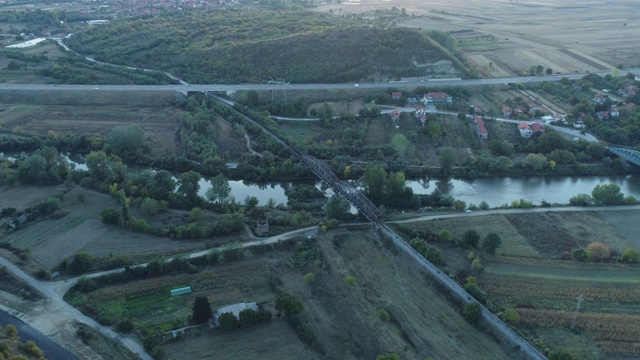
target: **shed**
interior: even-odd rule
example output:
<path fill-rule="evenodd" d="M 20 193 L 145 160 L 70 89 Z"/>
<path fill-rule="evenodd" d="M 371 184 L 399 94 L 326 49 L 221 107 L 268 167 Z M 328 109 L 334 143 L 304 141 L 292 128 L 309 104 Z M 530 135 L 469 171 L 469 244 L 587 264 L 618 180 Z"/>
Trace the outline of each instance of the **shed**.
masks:
<path fill-rule="evenodd" d="M 256 302 L 243 302 L 238 304 L 229 305 L 219 308 L 214 317 L 213 325 L 218 326 L 220 325 L 218 321 L 219 316 L 225 313 L 230 313 L 234 315 L 239 320 L 240 312 L 244 310 L 249 309 L 253 310 L 257 312 L 259 310 Z M 212 325 L 210 322 L 210 326 Z"/>
<path fill-rule="evenodd" d="M 182 295 L 191 293 L 192 291 L 191 287 L 189 286 L 187 287 L 186 287 L 174 289 L 171 290 L 171 295 L 174 296 Z"/>
<path fill-rule="evenodd" d="M 269 224 L 267 220 L 259 220 L 258 222 L 257 220 L 256 228 L 255 233 L 256 231 L 256 236 L 262 237 L 267 236 L 269 236 Z"/>

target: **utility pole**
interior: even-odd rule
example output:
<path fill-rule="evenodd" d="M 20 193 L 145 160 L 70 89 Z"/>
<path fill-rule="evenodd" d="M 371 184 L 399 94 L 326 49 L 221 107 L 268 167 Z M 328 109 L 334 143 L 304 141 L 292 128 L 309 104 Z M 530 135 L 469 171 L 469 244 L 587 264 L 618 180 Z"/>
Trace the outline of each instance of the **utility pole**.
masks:
<path fill-rule="evenodd" d="M 583 300 L 583 299 L 582 295 L 581 295 L 577 297 L 577 303 L 576 308 L 574 312 L 571 325 L 571 329 L 574 329 L 577 319 L 581 303 Z"/>
<path fill-rule="evenodd" d="M 282 85 L 283 87 L 284 98 L 285 104 L 287 103 L 286 88 L 286 86 L 290 84 L 289 82 L 283 81 L 276 81 L 272 79 L 273 80 L 268 81 L 268 84 Z M 272 88 L 271 93 L 271 102 L 273 105 L 273 97 L 274 91 Z"/>

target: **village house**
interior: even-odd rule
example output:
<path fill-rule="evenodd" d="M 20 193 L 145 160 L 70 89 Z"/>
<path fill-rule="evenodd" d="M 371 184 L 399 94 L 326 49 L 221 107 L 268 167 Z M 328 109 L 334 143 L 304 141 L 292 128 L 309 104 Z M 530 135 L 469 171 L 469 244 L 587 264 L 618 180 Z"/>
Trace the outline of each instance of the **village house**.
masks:
<path fill-rule="evenodd" d="M 638 87 L 632 84 L 627 83 L 622 88 L 618 90 L 618 95 L 625 97 L 630 96 L 634 96 L 638 90 Z"/>
<path fill-rule="evenodd" d="M 402 97 L 402 93 L 400 92 L 392 92 L 391 95 L 392 100 L 398 100 Z"/>
<path fill-rule="evenodd" d="M 452 102 L 452 96 L 442 92 L 432 92 L 425 94 L 423 98 L 423 102 L 428 105 L 428 104 L 439 105 L 444 105 L 451 104 Z"/>
<path fill-rule="evenodd" d="M 416 109 L 415 116 L 420 122 L 422 126 L 425 126 L 426 122 L 426 108 L 422 108 L 422 107 Z"/>
<path fill-rule="evenodd" d="M 609 117 L 609 112 L 605 111 L 601 111 L 596 113 L 596 117 L 601 120 L 609 120 L 610 116 Z"/>
<path fill-rule="evenodd" d="M 502 112 L 504 117 L 509 117 L 512 113 L 512 109 L 508 106 L 503 106 L 502 108 Z"/>
<path fill-rule="evenodd" d="M 606 101 L 606 97 L 602 94 L 600 93 L 596 93 L 593 98 L 593 101 L 600 104 L 604 103 Z"/>
<path fill-rule="evenodd" d="M 477 136 L 481 139 L 488 139 L 488 132 L 483 121 L 481 117 L 477 116 L 474 119 L 474 124 Z"/>
<path fill-rule="evenodd" d="M 613 117 L 619 117 L 619 111 L 617 107 L 612 107 L 609 112 L 612 118 Z"/>
<path fill-rule="evenodd" d="M 545 132 L 545 126 L 539 123 L 533 123 L 531 126 L 531 128 L 534 134 L 538 134 L 537 133 L 541 134 Z"/>
<path fill-rule="evenodd" d="M 518 126 L 518 129 L 520 133 L 521 137 L 528 138 L 532 136 L 533 135 L 533 131 L 531 127 L 525 122 L 521 122 Z"/>
<path fill-rule="evenodd" d="M 534 115 L 536 111 L 540 111 L 542 110 L 541 106 L 535 105 L 529 107 L 529 114 Z"/>
<path fill-rule="evenodd" d="M 513 110 L 513 114 L 518 117 L 526 113 L 526 110 L 524 106 L 520 105 L 519 105 Z"/>
<path fill-rule="evenodd" d="M 576 120 L 573 125 L 573 127 L 577 129 L 581 129 L 585 127 L 584 122 L 581 120 Z"/>
<path fill-rule="evenodd" d="M 400 110 L 396 109 L 391 112 L 391 117 L 394 122 L 397 122 L 399 119 L 401 114 Z"/>
<path fill-rule="evenodd" d="M 479 116 L 485 115 L 483 110 L 480 106 L 476 105 L 472 105 L 473 109 L 473 111 L 474 115 Z"/>

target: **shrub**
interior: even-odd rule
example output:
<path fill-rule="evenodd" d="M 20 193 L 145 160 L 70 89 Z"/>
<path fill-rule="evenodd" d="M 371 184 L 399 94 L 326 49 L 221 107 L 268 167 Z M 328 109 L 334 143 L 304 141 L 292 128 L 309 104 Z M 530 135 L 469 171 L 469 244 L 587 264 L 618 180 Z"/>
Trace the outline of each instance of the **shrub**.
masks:
<path fill-rule="evenodd" d="M 505 320 L 510 323 L 514 324 L 518 324 L 520 321 L 520 315 L 516 309 L 512 308 L 506 308 L 504 311 Z"/>
<path fill-rule="evenodd" d="M 589 255 L 589 259 L 592 261 L 601 261 L 609 259 L 611 257 L 611 253 L 609 247 L 599 242 L 595 242 L 588 245 L 586 249 Z"/>
<path fill-rule="evenodd" d="M 438 234 L 438 237 L 441 242 L 447 242 L 451 241 L 452 237 L 452 235 L 450 231 L 446 229 L 442 229 Z"/>
<path fill-rule="evenodd" d="M 116 225 L 120 223 L 120 214 L 118 210 L 110 208 L 109 208 L 102 210 L 101 215 L 102 222 L 105 224 L 112 225 Z"/>
<path fill-rule="evenodd" d="M 308 284 L 314 281 L 315 279 L 315 274 L 313 273 L 308 273 L 304 275 L 303 279 L 306 284 Z"/>
<path fill-rule="evenodd" d="M 390 314 L 384 309 L 379 309 L 378 313 L 381 320 L 386 321 L 388 321 L 390 318 Z"/>
<path fill-rule="evenodd" d="M 471 267 L 474 271 L 479 271 L 483 270 L 483 265 L 480 260 L 477 259 L 472 262 Z"/>
<path fill-rule="evenodd" d="M 117 331 L 121 333 L 127 333 L 131 332 L 134 328 L 134 325 L 132 321 L 128 319 L 126 319 L 119 322 L 116 327 L 116 331 Z"/>
<path fill-rule="evenodd" d="M 350 286 L 354 286 L 356 283 L 356 278 L 353 276 L 346 276 L 344 280 L 346 284 Z"/>
<path fill-rule="evenodd" d="M 472 229 L 470 229 L 465 232 L 463 236 L 463 241 L 466 246 L 471 247 L 476 247 L 480 240 L 480 235 L 476 230 Z"/>
<path fill-rule="evenodd" d="M 475 323 L 480 319 L 482 312 L 482 310 L 480 304 L 476 302 L 472 302 L 467 304 L 466 304 L 463 311 L 463 316 L 468 322 Z"/>
<path fill-rule="evenodd" d="M 218 321 L 220 325 L 220 329 L 224 331 L 229 331 L 235 329 L 239 324 L 239 322 L 237 318 L 232 313 L 228 312 L 222 314 L 218 316 Z"/>
<path fill-rule="evenodd" d="M 572 250 L 571 254 L 572 258 L 576 261 L 584 261 L 588 260 L 589 256 L 589 255 L 585 249 L 579 248 L 580 249 L 576 249 Z"/>
<path fill-rule="evenodd" d="M 628 263 L 636 263 L 640 262 L 640 251 L 636 249 L 628 249 L 626 250 L 625 250 L 622 256 L 622 261 Z"/>

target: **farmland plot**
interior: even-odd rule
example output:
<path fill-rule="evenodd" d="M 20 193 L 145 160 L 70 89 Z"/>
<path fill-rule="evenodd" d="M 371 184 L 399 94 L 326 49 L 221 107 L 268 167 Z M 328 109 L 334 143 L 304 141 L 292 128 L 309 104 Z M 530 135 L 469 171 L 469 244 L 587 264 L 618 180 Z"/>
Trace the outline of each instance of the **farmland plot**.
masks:
<path fill-rule="evenodd" d="M 259 303 L 272 301 L 274 296 L 269 287 L 269 273 L 264 260 L 249 260 L 210 268 L 194 274 L 173 275 L 134 281 L 125 284 L 104 287 L 86 294 L 75 293 L 70 302 L 97 318 L 104 317 L 113 321 L 118 321 L 127 318 L 134 322 L 138 328 L 153 328 L 167 330 L 175 323 L 184 324 L 191 313 L 191 307 L 196 296 L 206 296 L 214 309 L 222 306 L 251 300 Z M 194 291 L 190 294 L 172 297 L 169 290 L 190 285 Z"/>
<path fill-rule="evenodd" d="M 636 341 L 640 331 L 638 327 L 640 316 L 640 291 L 638 287 L 640 280 L 637 276 L 637 267 L 612 263 L 581 263 L 570 261 L 513 259 L 501 257 L 493 260 L 479 277 L 480 285 L 498 307 L 515 307 L 521 316 L 522 329 L 531 332 L 549 344 L 567 348 L 574 348 L 576 342 L 584 343 L 593 343 L 595 346 L 575 350 L 583 358 L 601 358 L 605 353 L 608 359 L 615 354 L 638 355 L 640 351 Z M 563 342 L 558 339 L 546 337 L 552 334 L 559 337 L 558 332 L 567 332 L 573 321 L 573 315 L 578 295 L 583 298 L 575 326 L 578 331 L 571 342 Z"/>
<path fill-rule="evenodd" d="M 202 359 L 213 358 L 221 360 L 254 359 L 268 360 L 297 359 L 313 360 L 321 358 L 316 352 L 297 339 L 296 334 L 284 320 L 274 318 L 272 321 L 244 329 L 238 329 L 231 332 L 214 331 L 206 332 L 199 336 L 193 337 L 188 337 L 184 340 L 174 342 L 162 346 L 166 353 L 168 358 L 182 358 L 186 352 L 193 359 Z"/>

